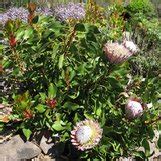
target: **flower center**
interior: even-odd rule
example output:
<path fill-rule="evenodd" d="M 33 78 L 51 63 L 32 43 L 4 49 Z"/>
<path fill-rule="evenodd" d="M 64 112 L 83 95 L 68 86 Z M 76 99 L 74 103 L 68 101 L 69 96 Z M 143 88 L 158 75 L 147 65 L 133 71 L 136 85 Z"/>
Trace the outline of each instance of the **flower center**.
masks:
<path fill-rule="evenodd" d="M 135 101 L 130 101 L 128 105 L 132 108 L 135 108 L 142 109 L 142 107 L 140 103 Z"/>
<path fill-rule="evenodd" d="M 77 141 L 81 144 L 85 144 L 85 143 L 89 142 L 92 136 L 92 129 L 88 126 L 83 126 L 79 127 L 76 133 L 76 137 Z"/>

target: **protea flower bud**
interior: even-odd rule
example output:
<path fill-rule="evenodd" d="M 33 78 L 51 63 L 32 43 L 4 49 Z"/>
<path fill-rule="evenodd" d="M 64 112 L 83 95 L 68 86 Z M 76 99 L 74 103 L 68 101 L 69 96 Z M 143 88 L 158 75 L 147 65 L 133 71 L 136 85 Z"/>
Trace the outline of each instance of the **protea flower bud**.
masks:
<path fill-rule="evenodd" d="M 127 103 L 125 107 L 125 110 L 126 116 L 128 119 L 132 119 L 138 117 L 142 115 L 144 108 L 139 99 L 134 98 L 130 98 Z"/>
<path fill-rule="evenodd" d="M 97 124 L 99 123 L 92 120 L 85 120 L 83 121 L 82 121 L 78 123 L 77 124 L 74 128 L 75 129 L 71 132 L 71 136 L 72 140 L 71 141 L 74 146 L 76 146 L 77 149 L 82 151 L 93 148 L 94 147 L 98 144 L 102 136 L 102 129 L 101 129 L 99 124 Z"/>
<path fill-rule="evenodd" d="M 34 116 L 32 111 L 30 109 L 26 109 L 23 113 L 24 118 L 26 119 L 30 119 Z"/>
<path fill-rule="evenodd" d="M 15 47 L 17 42 L 15 36 L 13 35 L 11 35 L 9 41 L 9 43 L 12 48 Z"/>
<path fill-rule="evenodd" d="M 57 103 L 56 99 L 48 99 L 46 102 L 46 103 L 50 108 L 54 108 L 55 107 Z"/>
<path fill-rule="evenodd" d="M 127 42 L 123 44 L 113 43 L 107 43 L 105 44 L 103 49 L 107 57 L 110 62 L 116 64 L 121 63 L 125 61 L 131 56 L 134 54 L 134 46 L 131 45 L 131 46 L 128 44 L 132 44 Z"/>

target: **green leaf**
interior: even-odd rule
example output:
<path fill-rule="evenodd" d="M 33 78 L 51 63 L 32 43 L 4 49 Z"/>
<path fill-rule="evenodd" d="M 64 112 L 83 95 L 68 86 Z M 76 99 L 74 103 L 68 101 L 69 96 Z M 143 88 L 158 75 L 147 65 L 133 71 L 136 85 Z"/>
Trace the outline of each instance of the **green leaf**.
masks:
<path fill-rule="evenodd" d="M 2 38 L 4 35 L 2 31 L 0 29 L 0 37 Z"/>
<path fill-rule="evenodd" d="M 137 151 L 139 152 L 134 152 L 134 156 L 137 157 L 144 159 L 146 158 L 146 157 L 143 151 Z"/>
<path fill-rule="evenodd" d="M 17 32 L 16 36 L 16 40 L 18 40 L 24 38 L 24 34 L 26 34 L 26 30 L 25 32 L 23 27 L 21 30 L 20 28 Z"/>
<path fill-rule="evenodd" d="M 95 34 L 99 34 L 100 32 L 98 28 L 96 26 L 92 25 L 90 26 L 89 26 L 88 30 L 93 33 Z"/>
<path fill-rule="evenodd" d="M 70 102 L 66 102 L 63 106 L 64 108 L 75 111 L 76 110 L 81 107 L 77 104 Z"/>
<path fill-rule="evenodd" d="M 35 16 L 32 21 L 33 24 L 34 22 L 34 24 L 38 22 L 39 18 L 39 16 Z"/>
<path fill-rule="evenodd" d="M 7 21 L 7 23 L 5 24 L 5 28 L 7 31 L 7 32 L 11 33 L 9 32 L 13 32 L 14 26 L 14 24 L 12 20 L 11 20 Z"/>
<path fill-rule="evenodd" d="M 92 114 L 88 114 L 85 110 L 84 115 L 87 119 L 93 119 L 93 115 Z"/>
<path fill-rule="evenodd" d="M 114 132 L 114 128 L 112 127 L 106 127 L 106 125 L 103 129 L 105 135 L 109 135 L 109 134 Z"/>
<path fill-rule="evenodd" d="M 68 96 L 71 97 L 69 98 L 76 99 L 79 95 L 80 94 L 79 91 L 78 91 L 73 94 Z"/>
<path fill-rule="evenodd" d="M 46 101 L 46 99 L 47 97 L 45 93 L 39 93 L 41 98 L 42 103 L 45 103 Z"/>
<path fill-rule="evenodd" d="M 4 129 L 4 125 L 6 125 L 2 122 L 0 122 L 0 132 Z"/>
<path fill-rule="evenodd" d="M 157 144 L 160 151 L 161 149 L 161 135 L 158 136 L 160 137 L 159 138 Z M 159 121 L 158 128 L 159 133 L 160 135 L 161 131 L 161 123 Z"/>
<path fill-rule="evenodd" d="M 58 44 L 54 44 L 52 54 L 52 59 L 55 63 L 55 58 L 58 51 L 60 47 L 60 45 Z"/>
<path fill-rule="evenodd" d="M 161 149 L 161 135 L 159 135 L 159 139 L 158 140 L 157 145 L 160 151 Z"/>
<path fill-rule="evenodd" d="M 146 156 L 150 156 L 150 148 L 149 143 L 146 138 L 144 140 L 143 138 L 142 145 L 144 147 Z"/>
<path fill-rule="evenodd" d="M 0 52 L 4 47 L 4 46 L 0 44 Z"/>
<path fill-rule="evenodd" d="M 3 64 L 3 68 L 9 68 L 12 64 L 12 62 L 10 61 L 5 61 Z"/>
<path fill-rule="evenodd" d="M 22 110 L 28 108 L 28 102 L 24 101 L 22 101 L 20 102 L 21 108 Z"/>
<path fill-rule="evenodd" d="M 59 57 L 59 61 L 58 66 L 60 70 L 63 66 L 64 58 L 64 54 L 63 54 Z"/>
<path fill-rule="evenodd" d="M 49 120 L 51 118 L 50 111 L 52 110 L 48 109 L 45 111 L 45 115 Z"/>
<path fill-rule="evenodd" d="M 102 112 L 102 109 L 100 108 L 99 107 L 96 111 L 96 115 L 100 117 Z"/>
<path fill-rule="evenodd" d="M 89 41 L 97 42 L 96 36 L 92 33 L 90 32 L 88 32 L 86 36 L 86 39 Z"/>
<path fill-rule="evenodd" d="M 61 131 L 64 130 L 64 127 L 62 126 L 60 121 L 55 121 L 53 125 L 52 126 L 53 129 L 57 131 Z"/>
<path fill-rule="evenodd" d="M 29 129 L 24 129 L 26 128 L 22 129 L 23 133 L 25 136 L 28 141 L 30 137 L 32 133 L 33 132 Z"/>
<path fill-rule="evenodd" d="M 84 24 L 79 23 L 75 25 L 75 30 L 78 31 L 85 32 L 85 28 Z"/>
<path fill-rule="evenodd" d="M 33 34 L 33 29 L 31 28 L 29 28 L 26 30 L 25 31 L 23 39 L 26 40 L 32 36 Z"/>
<path fill-rule="evenodd" d="M 18 75 L 20 71 L 18 67 L 14 69 L 12 73 L 14 75 Z"/>
<path fill-rule="evenodd" d="M 45 112 L 46 108 L 46 106 L 41 104 L 40 104 L 36 106 L 37 111 L 40 113 L 41 113 Z"/>
<path fill-rule="evenodd" d="M 56 97 L 57 89 L 57 87 L 52 83 L 50 83 L 48 90 L 48 97 L 51 99 Z"/>

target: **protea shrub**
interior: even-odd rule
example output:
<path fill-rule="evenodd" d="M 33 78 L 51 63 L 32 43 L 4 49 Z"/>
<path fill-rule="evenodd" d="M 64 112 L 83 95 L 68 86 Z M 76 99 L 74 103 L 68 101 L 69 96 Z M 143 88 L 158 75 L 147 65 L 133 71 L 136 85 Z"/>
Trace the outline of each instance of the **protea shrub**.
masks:
<path fill-rule="evenodd" d="M 130 98 L 127 102 L 126 107 L 125 105 L 125 109 L 126 117 L 129 119 L 133 119 L 141 116 L 143 112 L 144 108 L 144 106 L 142 105 L 140 100 L 136 98 Z"/>
<path fill-rule="evenodd" d="M 116 64 L 121 63 L 125 61 L 134 54 L 138 51 L 137 47 L 133 42 L 129 41 L 125 41 L 121 44 L 115 42 L 113 43 L 109 42 L 105 44 L 103 49 L 107 57 L 110 62 Z"/>
<path fill-rule="evenodd" d="M 101 129 L 99 124 L 98 123 L 98 122 L 91 120 L 86 120 L 82 121 L 76 124 L 76 126 L 75 126 L 73 131 L 71 132 L 71 136 L 72 140 L 71 141 L 74 146 L 79 150 L 84 151 L 88 149 L 90 149 L 96 146 L 99 142 L 102 136 L 102 129 Z"/>

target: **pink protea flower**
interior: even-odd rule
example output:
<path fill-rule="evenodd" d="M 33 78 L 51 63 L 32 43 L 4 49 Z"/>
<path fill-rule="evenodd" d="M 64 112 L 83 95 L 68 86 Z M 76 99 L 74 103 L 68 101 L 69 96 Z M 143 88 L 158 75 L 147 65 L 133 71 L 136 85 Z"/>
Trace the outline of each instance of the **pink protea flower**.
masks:
<path fill-rule="evenodd" d="M 135 53 L 136 50 L 135 49 L 134 44 L 130 43 L 126 41 L 122 44 L 121 44 L 114 42 L 116 43 L 111 43 L 109 42 L 105 44 L 103 50 L 105 53 L 107 57 L 110 62 L 116 64 L 121 63 L 125 61 L 131 56 Z"/>
<path fill-rule="evenodd" d="M 97 124 L 99 123 L 92 120 L 85 120 L 83 121 L 82 121 L 76 124 L 76 126 L 75 126 L 73 131 L 71 132 L 71 136 L 72 140 L 71 141 L 74 146 L 76 146 L 77 149 L 82 151 L 93 148 L 95 146 L 98 144 L 102 136 L 102 129 L 101 129 L 99 124 Z"/>
<path fill-rule="evenodd" d="M 142 105 L 140 100 L 136 98 L 130 98 L 127 103 L 125 107 L 126 118 L 127 117 L 129 119 L 133 119 L 142 115 L 144 108 L 144 106 Z"/>

